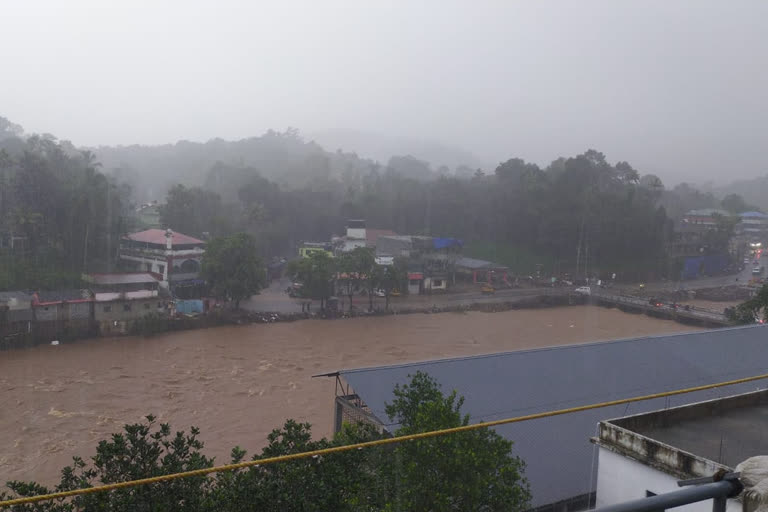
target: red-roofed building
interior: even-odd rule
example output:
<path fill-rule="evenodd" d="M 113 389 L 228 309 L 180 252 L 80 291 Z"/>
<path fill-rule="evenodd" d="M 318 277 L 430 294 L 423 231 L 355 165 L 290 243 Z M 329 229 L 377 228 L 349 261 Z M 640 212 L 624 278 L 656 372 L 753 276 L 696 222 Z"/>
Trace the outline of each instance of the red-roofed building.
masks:
<path fill-rule="evenodd" d="M 205 251 L 205 242 L 196 238 L 180 233 L 175 233 L 171 230 L 151 229 L 123 236 L 120 246 L 120 259 L 138 272 L 152 272 L 162 276 L 161 285 L 167 288 L 171 284 L 198 279 L 202 257 Z"/>
<path fill-rule="evenodd" d="M 376 229 L 372 228 L 366 230 L 366 246 L 371 248 L 375 248 L 377 244 L 377 241 L 380 236 L 396 236 L 397 234 L 393 231 L 389 229 Z"/>

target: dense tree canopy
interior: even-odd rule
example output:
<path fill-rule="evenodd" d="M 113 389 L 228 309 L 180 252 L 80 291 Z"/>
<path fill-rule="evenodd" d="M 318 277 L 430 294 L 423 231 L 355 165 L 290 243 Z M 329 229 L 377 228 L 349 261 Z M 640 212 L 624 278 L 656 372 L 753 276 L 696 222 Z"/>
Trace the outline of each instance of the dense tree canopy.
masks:
<path fill-rule="evenodd" d="M 5 128 L 6 136 L 0 140 L 0 289 L 27 288 L 47 288 L 78 283 L 80 273 L 87 270 L 108 270 L 113 264 L 120 236 L 127 230 L 129 191 L 101 172 L 91 153 L 78 151 L 70 143 L 57 141 L 51 137 L 31 137 L 23 139 L 14 136 L 18 131 L 11 126 Z"/>
<path fill-rule="evenodd" d="M 668 269 L 665 242 L 671 238 L 672 222 L 692 208 L 720 207 L 718 199 L 685 183 L 668 190 L 656 175 L 642 175 L 627 162 L 609 163 L 603 154 L 592 149 L 571 158 L 558 158 L 545 168 L 515 157 L 500 164 L 492 173 L 461 166 L 452 173 L 410 156 L 393 156 L 386 166 L 339 151 L 330 154 L 312 142 L 304 142 L 295 130 L 268 133 L 263 136 L 234 143 L 217 140 L 204 144 L 181 142 L 173 146 L 101 148 L 99 153 L 107 162 L 111 178 L 100 171 L 93 155 L 47 136 L 19 138 L 19 128 L 6 121 L 0 145 L 0 231 L 5 272 L 0 271 L 0 288 L 37 287 L 72 281 L 85 269 L 108 268 L 115 260 L 118 237 L 131 228 L 128 187 L 116 184 L 116 176 L 143 189 L 133 199 L 168 189 L 160 208 L 161 226 L 198 237 L 218 237 L 242 231 L 255 237 L 260 257 L 294 257 L 302 241 L 327 241 L 333 234 L 341 234 L 347 218 L 364 218 L 370 227 L 391 229 L 401 234 L 449 236 L 463 239 L 469 247 L 495 247 L 481 256 L 492 259 L 514 251 L 530 257 L 500 261 L 516 272 L 533 272 L 533 263 L 545 263 L 551 273 L 619 274 L 624 279 L 660 277 Z M 9 259 L 8 240 L 19 238 L 30 257 Z M 733 211 L 751 207 L 742 198 L 731 194 L 722 204 Z"/>
<path fill-rule="evenodd" d="M 312 252 L 309 257 L 291 261 L 286 271 L 289 276 L 294 280 L 303 284 L 302 296 L 320 301 L 321 308 L 323 308 L 326 300 L 333 295 L 333 280 L 336 276 L 337 268 L 336 262 L 324 252 Z"/>
<path fill-rule="evenodd" d="M 214 296 L 233 301 L 235 308 L 239 308 L 241 300 L 246 299 L 255 294 L 263 287 L 266 281 L 265 269 L 256 247 L 256 241 L 252 236 L 244 233 L 240 233 L 215 239 L 207 244 L 202 263 L 202 276 L 206 281 Z"/>
<path fill-rule="evenodd" d="M 735 307 L 726 310 L 726 314 L 730 320 L 740 324 L 751 324 L 756 322 L 768 320 L 768 285 L 763 285 L 757 293 L 751 298 Z"/>

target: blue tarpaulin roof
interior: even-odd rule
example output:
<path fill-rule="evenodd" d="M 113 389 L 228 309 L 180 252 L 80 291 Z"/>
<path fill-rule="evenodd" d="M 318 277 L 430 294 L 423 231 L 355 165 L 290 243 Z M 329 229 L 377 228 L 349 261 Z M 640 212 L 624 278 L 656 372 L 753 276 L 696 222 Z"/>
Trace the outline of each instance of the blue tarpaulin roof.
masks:
<path fill-rule="evenodd" d="M 434 249 L 439 249 L 457 247 L 463 247 L 463 241 L 453 238 L 433 238 L 433 245 Z"/>
<path fill-rule="evenodd" d="M 375 415 L 392 430 L 397 429 L 384 412 L 385 403 L 392 401 L 394 385 L 408 382 L 408 376 L 420 370 L 428 373 L 440 383 L 444 392 L 455 390 L 466 398 L 463 411 L 469 414 L 473 423 L 529 414 L 707 384 L 765 373 L 768 366 L 768 329 L 763 325 L 710 331 L 574 345 L 364 369 L 346 370 L 339 372 Z M 534 507 L 589 493 L 595 489 L 596 453 L 588 438 L 595 435 L 598 421 L 766 388 L 768 380 L 716 389 L 501 426 L 495 430 L 515 443 L 513 451 L 525 460 L 527 477 L 531 485 Z"/>

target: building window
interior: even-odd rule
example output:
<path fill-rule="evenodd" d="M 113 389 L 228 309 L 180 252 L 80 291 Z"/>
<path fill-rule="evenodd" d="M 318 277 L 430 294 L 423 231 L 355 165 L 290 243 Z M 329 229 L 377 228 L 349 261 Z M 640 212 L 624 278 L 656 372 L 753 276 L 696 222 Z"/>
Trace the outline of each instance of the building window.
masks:
<path fill-rule="evenodd" d="M 158 273 L 160 274 L 164 274 L 165 266 L 163 265 L 159 265 L 158 268 Z"/>
<path fill-rule="evenodd" d="M 443 281 L 440 279 L 437 279 L 433 280 L 433 285 L 436 287 L 442 287 L 443 285 Z"/>
<path fill-rule="evenodd" d="M 123 304 L 123 311 L 127 311 L 125 312 L 131 311 L 131 304 Z"/>
<path fill-rule="evenodd" d="M 157 303 L 157 308 L 160 309 L 162 308 L 162 303 L 160 302 Z"/>
<path fill-rule="evenodd" d="M 150 305 L 149 303 L 145 303 L 144 305 L 144 309 L 148 309 L 146 310 L 150 309 Z"/>
<path fill-rule="evenodd" d="M 104 306 L 103 307 L 103 312 L 107 313 L 110 312 L 111 312 L 111 305 L 106 305 Z"/>

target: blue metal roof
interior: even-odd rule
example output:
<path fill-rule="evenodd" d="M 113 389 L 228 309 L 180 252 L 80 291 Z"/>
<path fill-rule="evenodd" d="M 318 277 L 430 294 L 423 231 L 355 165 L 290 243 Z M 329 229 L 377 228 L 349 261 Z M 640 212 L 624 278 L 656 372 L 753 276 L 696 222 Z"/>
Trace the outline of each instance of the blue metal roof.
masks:
<path fill-rule="evenodd" d="M 345 370 L 339 372 L 370 408 L 374 415 L 393 430 L 397 427 L 388 420 L 384 411 L 385 403 L 391 402 L 394 385 L 406 383 L 409 375 L 421 370 L 428 373 L 441 384 L 444 392 L 455 390 L 466 398 L 464 409 L 473 422 L 487 421 L 719 382 L 768 372 L 768 330 L 763 326 L 748 326 L 710 331 L 573 345 L 363 369 Z M 765 388 L 768 382 L 759 381 L 746 384 L 548 418 L 497 427 L 499 433 L 515 442 L 514 450 L 527 464 L 526 473 L 531 485 L 534 506 L 549 504 L 593 491 L 597 464 L 595 447 L 589 442 L 600 420 L 660 409 Z"/>
<path fill-rule="evenodd" d="M 752 211 L 748 212 L 744 212 L 739 214 L 739 217 L 746 218 L 768 218 L 768 214 L 767 214 L 760 212 L 755 211 Z"/>

